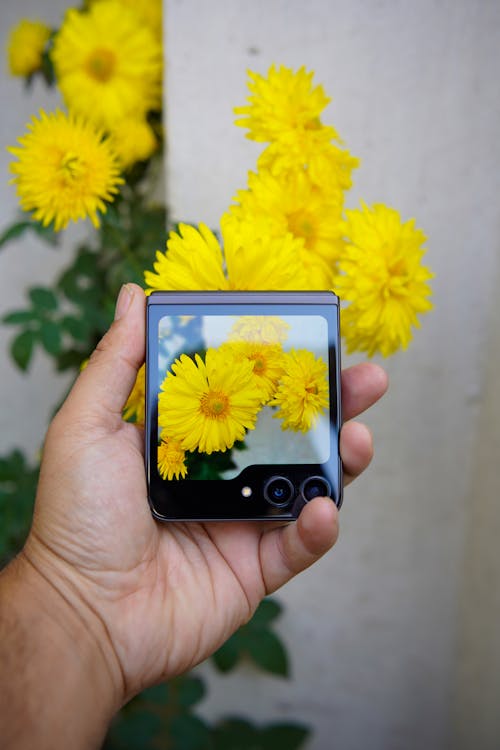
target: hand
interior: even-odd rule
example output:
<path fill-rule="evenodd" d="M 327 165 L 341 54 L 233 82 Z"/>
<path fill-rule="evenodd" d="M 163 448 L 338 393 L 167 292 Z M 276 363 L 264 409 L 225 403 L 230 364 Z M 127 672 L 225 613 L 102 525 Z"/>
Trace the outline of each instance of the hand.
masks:
<path fill-rule="evenodd" d="M 33 524 L 20 560 L 49 585 L 91 634 L 114 689 L 115 709 L 148 686 L 182 673 L 209 656 L 241 625 L 249 619 L 264 596 L 271 593 L 320 558 L 335 543 L 338 533 L 338 511 L 330 499 L 316 498 L 305 506 L 297 522 L 273 527 L 260 522 L 158 523 L 152 518 L 147 501 L 142 431 L 122 419 L 122 410 L 144 358 L 145 326 L 145 297 L 140 287 L 130 284 L 123 288 L 117 304 L 117 318 L 91 357 L 50 426 L 45 443 Z M 363 364 L 345 370 L 341 376 L 345 424 L 340 437 L 346 485 L 369 465 L 372 454 L 371 434 L 364 425 L 349 421 L 379 399 L 388 387 L 385 372 L 377 365 Z"/>

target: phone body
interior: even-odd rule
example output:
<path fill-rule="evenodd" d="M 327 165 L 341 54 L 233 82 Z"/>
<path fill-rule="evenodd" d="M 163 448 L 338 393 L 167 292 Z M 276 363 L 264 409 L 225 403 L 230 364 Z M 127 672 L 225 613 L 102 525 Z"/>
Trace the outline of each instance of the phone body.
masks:
<path fill-rule="evenodd" d="M 306 503 L 317 495 L 328 495 L 339 508 L 342 502 L 342 465 L 339 449 L 341 418 L 339 298 L 331 292 L 284 292 L 202 291 L 198 292 L 152 292 L 147 299 L 145 458 L 150 509 L 155 518 L 162 521 L 295 520 Z"/>

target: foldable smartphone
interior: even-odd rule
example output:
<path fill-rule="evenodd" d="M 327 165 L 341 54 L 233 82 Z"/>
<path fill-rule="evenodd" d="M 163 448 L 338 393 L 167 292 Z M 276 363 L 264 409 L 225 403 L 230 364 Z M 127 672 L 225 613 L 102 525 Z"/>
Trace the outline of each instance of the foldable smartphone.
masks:
<path fill-rule="evenodd" d="M 342 501 L 342 466 L 338 448 L 341 418 L 339 300 L 332 292 L 153 292 L 147 299 L 146 411 L 146 465 L 150 507 L 155 518 L 166 521 L 181 520 L 295 520 L 305 504 L 318 495 L 328 495 L 339 508 Z"/>

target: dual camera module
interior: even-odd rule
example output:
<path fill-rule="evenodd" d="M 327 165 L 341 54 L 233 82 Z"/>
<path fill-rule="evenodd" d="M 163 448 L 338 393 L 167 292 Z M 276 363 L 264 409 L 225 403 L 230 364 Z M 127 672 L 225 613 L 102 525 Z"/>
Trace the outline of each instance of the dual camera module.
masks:
<path fill-rule="evenodd" d="M 290 479 L 281 475 L 276 475 L 271 477 L 265 482 L 263 490 L 264 497 L 267 502 L 277 507 L 283 507 L 289 504 L 297 496 L 296 488 Z M 308 502 L 317 496 L 331 496 L 331 488 L 329 483 L 323 476 L 309 476 L 300 484 L 299 493 L 305 502 Z"/>

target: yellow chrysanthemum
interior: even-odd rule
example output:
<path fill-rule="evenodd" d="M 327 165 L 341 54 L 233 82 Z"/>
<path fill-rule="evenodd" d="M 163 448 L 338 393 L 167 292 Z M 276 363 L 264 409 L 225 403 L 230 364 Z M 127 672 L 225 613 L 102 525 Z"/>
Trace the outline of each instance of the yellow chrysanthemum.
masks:
<path fill-rule="evenodd" d="M 159 144 L 154 131 L 146 120 L 130 117 L 115 124 L 110 136 L 110 142 L 116 154 L 123 169 L 127 170 L 139 161 L 144 161 L 150 158 L 157 149 Z"/>
<path fill-rule="evenodd" d="M 284 355 L 284 365 L 285 373 L 282 377 L 274 398 L 269 402 L 271 406 L 278 407 L 273 417 L 283 420 L 282 429 L 307 432 L 315 425 L 320 414 L 328 408 L 329 403 L 328 392 L 327 366 L 321 357 L 316 358 L 311 351 L 302 350 L 292 350 Z"/>
<path fill-rule="evenodd" d="M 326 289 L 331 288 L 336 263 L 343 249 L 342 197 L 340 193 L 323 191 L 313 184 L 304 172 L 295 172 L 287 178 L 275 178 L 268 170 L 249 173 L 247 189 L 238 191 L 230 210 L 231 215 L 246 225 L 251 225 L 255 231 L 281 237 L 289 233 L 301 243 L 300 258 L 308 278 L 304 288 Z"/>
<path fill-rule="evenodd" d="M 304 130 L 324 130 L 323 136 L 329 139 L 338 137 L 333 127 L 324 127 L 320 121 L 320 115 L 330 100 L 325 94 L 321 85 L 313 86 L 312 80 L 314 73 L 306 71 L 304 67 L 294 71 L 284 66 L 276 68 L 273 64 L 269 69 L 266 77 L 249 70 L 248 90 L 252 93 L 247 97 L 248 105 L 234 108 L 235 114 L 244 116 L 236 120 L 236 124 L 249 130 L 247 137 L 253 140 L 263 142 L 273 142 L 289 131 Z"/>
<path fill-rule="evenodd" d="M 428 298 L 432 291 L 426 282 L 434 276 L 429 269 L 421 264 L 426 238 L 423 232 L 416 228 L 413 220 L 403 222 L 395 209 L 377 203 L 372 207 L 364 206 L 359 210 L 347 211 L 347 233 L 349 241 L 339 267 L 341 272 L 335 282 L 335 289 L 343 300 L 350 304 L 341 312 L 342 334 L 349 352 L 357 351 L 366 353 L 371 356 L 377 353 L 387 356 L 399 349 L 405 349 L 412 337 L 412 327 L 421 325 L 416 315 L 431 310 L 432 305 Z"/>
<path fill-rule="evenodd" d="M 351 155 L 349 151 L 319 137 L 317 131 L 294 131 L 284 135 L 264 149 L 257 162 L 258 170 L 262 172 L 269 171 L 274 177 L 293 179 L 293 174 L 302 170 L 306 172 L 312 184 L 333 195 L 337 193 L 342 201 L 342 193 L 350 189 L 352 185 L 352 171 L 359 166 L 359 160 Z"/>
<path fill-rule="evenodd" d="M 237 361 L 226 351 L 207 349 L 204 362 L 197 353 L 194 360 L 183 354 L 175 361 L 162 384 L 158 400 L 158 424 L 163 430 L 162 435 L 179 441 L 181 448 L 187 451 L 198 451 L 209 454 L 215 451 L 225 451 L 244 438 L 247 430 L 253 429 L 261 404 L 261 395 L 255 384 L 252 365 L 248 360 Z"/>
<path fill-rule="evenodd" d="M 247 341 L 255 343 L 272 344 L 282 344 L 287 338 L 290 327 L 291 326 L 278 316 L 263 315 L 261 316 L 249 316 L 245 315 L 238 318 L 232 327 L 228 337 L 228 341 Z"/>
<path fill-rule="evenodd" d="M 261 403 L 266 403 L 274 393 L 279 379 L 283 373 L 283 351 L 280 345 L 246 341 L 232 341 L 224 343 L 219 349 L 223 351 L 228 350 L 237 361 L 248 360 L 252 366 L 256 386 L 261 394 Z"/>
<path fill-rule="evenodd" d="M 44 23 L 34 20 L 22 19 L 10 32 L 7 44 L 7 52 L 10 75 L 26 77 L 40 69 L 42 64 L 42 56 L 51 34 L 51 29 Z"/>
<path fill-rule="evenodd" d="M 67 115 L 59 111 L 50 114 L 40 111 L 39 118 L 33 117 L 26 135 L 18 139 L 20 146 L 7 149 L 19 159 L 11 164 L 11 171 L 15 176 L 12 180 L 16 187 L 22 209 L 33 212 L 33 218 L 46 226 L 53 222 L 55 231 L 63 230 L 69 222 L 89 217 L 94 225 L 99 227 L 98 212 L 106 212 L 106 201 L 112 201 L 122 183 L 116 158 L 103 134 L 90 124 L 72 115 Z"/>
<path fill-rule="evenodd" d="M 185 462 L 185 452 L 181 447 L 179 442 L 169 438 L 162 438 L 161 442 L 157 450 L 157 459 L 158 471 L 161 477 L 168 480 L 183 478 L 187 475 L 187 468 Z"/>
<path fill-rule="evenodd" d="M 126 403 L 123 412 L 123 418 L 128 421 L 133 421 L 139 426 L 144 426 L 145 420 L 145 365 L 143 364 L 138 371 L 135 383 Z"/>
<path fill-rule="evenodd" d="M 121 5 L 134 11 L 137 15 L 139 23 L 146 24 L 160 41 L 163 35 L 162 20 L 162 0 L 117 0 Z M 87 4 L 90 6 L 106 0 L 92 0 Z"/>
<path fill-rule="evenodd" d="M 242 223 L 234 217 L 226 215 L 221 218 L 222 246 L 213 232 L 202 223 L 198 229 L 181 223 L 178 232 L 170 232 L 166 253 L 157 252 L 153 271 L 145 271 L 145 280 L 148 290 L 240 290 L 293 289 L 304 288 L 307 283 L 300 257 L 301 244 L 289 234 L 272 238 L 259 231 L 259 227 Z"/>
<path fill-rule="evenodd" d="M 103 0 L 93 5 L 87 12 L 72 9 L 68 10 L 63 23 L 55 38 L 51 55 L 59 88 L 69 109 L 92 119 L 106 130 L 112 130 L 116 124 L 129 117 L 142 118 L 148 111 L 160 109 L 161 100 L 162 53 L 160 44 L 148 27 L 138 22 L 136 13 L 123 5 L 117 0 Z"/>

